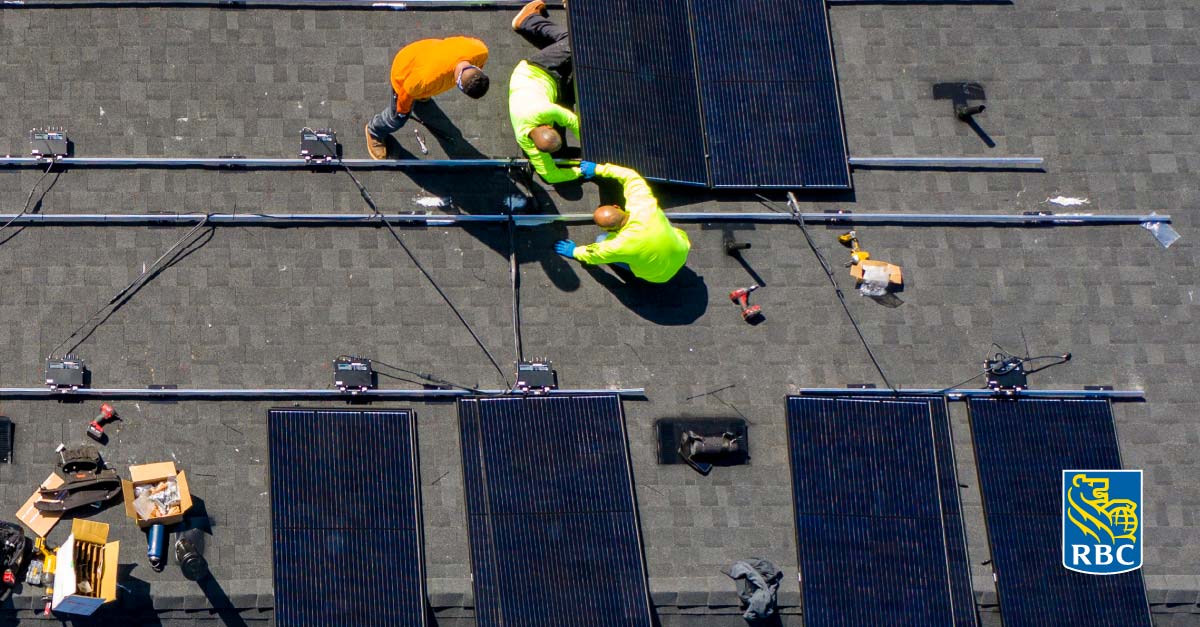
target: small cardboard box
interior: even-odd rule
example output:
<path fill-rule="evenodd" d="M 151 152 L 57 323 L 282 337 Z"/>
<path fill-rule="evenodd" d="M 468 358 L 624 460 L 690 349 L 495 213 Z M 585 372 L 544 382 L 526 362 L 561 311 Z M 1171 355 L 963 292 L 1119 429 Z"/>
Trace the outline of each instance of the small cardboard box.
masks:
<path fill-rule="evenodd" d="M 57 612 L 85 615 L 91 615 L 101 606 L 116 599 L 116 585 L 119 555 L 119 542 L 108 542 L 109 525 L 88 520 L 74 519 L 72 523 L 72 532 L 57 551 L 52 609 Z M 79 592 L 79 581 L 87 581 L 90 586 L 90 592 Z"/>
<path fill-rule="evenodd" d="M 17 518 L 39 537 L 46 537 L 50 531 L 63 515 L 63 512 L 43 512 L 35 508 L 35 503 L 40 500 L 39 490 L 35 490 L 17 512 Z M 38 488 L 53 489 L 62 486 L 65 482 L 59 475 L 52 473 Z"/>
<path fill-rule="evenodd" d="M 185 514 L 192 505 L 192 500 L 185 473 L 177 470 L 173 462 L 160 462 L 129 467 L 131 481 L 122 480 L 122 487 L 125 509 L 128 516 L 136 521 L 139 526 L 145 528 L 156 524 L 169 525 L 181 522 Z M 159 482 L 173 477 L 175 478 L 180 498 L 180 511 L 176 514 L 145 519 L 140 518 L 134 507 L 134 487 L 142 484 Z"/>
<path fill-rule="evenodd" d="M 901 267 L 885 262 L 873 260 L 866 260 L 851 265 L 850 272 L 852 277 L 859 281 L 863 280 L 865 267 L 870 267 L 883 268 L 887 273 L 889 278 L 889 282 L 894 285 L 903 285 L 903 279 Z"/>

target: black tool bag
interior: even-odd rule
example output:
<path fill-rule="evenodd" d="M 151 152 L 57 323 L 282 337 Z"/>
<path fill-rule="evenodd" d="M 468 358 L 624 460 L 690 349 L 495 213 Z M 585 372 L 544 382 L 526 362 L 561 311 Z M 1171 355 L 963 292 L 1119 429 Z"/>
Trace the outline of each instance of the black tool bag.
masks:
<path fill-rule="evenodd" d="M 14 580 L 22 576 L 28 553 L 28 544 L 22 527 L 16 524 L 0 521 L 0 573 L 10 573 Z M 0 601 L 6 600 L 11 593 L 12 586 L 0 580 Z"/>
<path fill-rule="evenodd" d="M 39 490 L 41 500 L 35 502 L 35 506 L 39 511 L 64 512 L 80 507 L 106 501 L 116 496 L 121 490 L 120 478 L 114 470 L 105 467 L 97 449 L 91 445 L 64 450 L 56 460 L 57 464 L 55 471 L 65 482 L 62 486 L 55 488 L 44 488 Z"/>

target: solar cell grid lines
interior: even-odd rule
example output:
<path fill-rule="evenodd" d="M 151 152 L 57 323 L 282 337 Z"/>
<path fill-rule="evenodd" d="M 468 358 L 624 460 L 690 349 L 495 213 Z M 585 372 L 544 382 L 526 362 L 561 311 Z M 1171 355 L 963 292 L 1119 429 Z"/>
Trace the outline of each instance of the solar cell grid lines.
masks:
<path fill-rule="evenodd" d="M 276 621 L 279 626 L 351 624 L 373 626 L 425 624 L 424 576 L 414 417 L 409 410 L 278 410 L 268 412 L 268 425 Z"/>
<path fill-rule="evenodd" d="M 544 625 L 554 617 L 572 616 L 572 623 L 583 625 L 650 625 L 650 610 L 623 419 L 616 395 L 575 397 L 530 397 L 460 400 L 459 412 L 477 619 L 479 625 Z"/>
<path fill-rule="evenodd" d="M 850 187 L 849 172 L 825 4 L 819 0 L 780 3 L 767 0 L 747 0 L 731 11 L 728 4 L 711 0 L 671 0 L 647 5 L 626 0 L 578 0 L 569 9 L 576 64 L 576 78 L 585 156 L 590 160 L 619 162 L 638 169 L 646 178 L 716 187 Z"/>
<path fill-rule="evenodd" d="M 1002 617 L 1007 627 L 1074 625 L 1137 627 L 1152 624 L 1141 571 L 1102 576 L 1073 572 L 1062 565 L 1062 507 L 1061 478 L 1063 469 L 1121 469 L 1121 463 L 1111 406 L 1106 400 L 1022 399 L 1014 400 L 970 399 L 969 408 L 982 495 Z"/>
<path fill-rule="evenodd" d="M 968 626 L 976 624 L 945 403 L 942 398 L 872 399 L 790 397 L 788 401 L 788 428 L 802 593 L 807 625 L 921 624 Z"/>

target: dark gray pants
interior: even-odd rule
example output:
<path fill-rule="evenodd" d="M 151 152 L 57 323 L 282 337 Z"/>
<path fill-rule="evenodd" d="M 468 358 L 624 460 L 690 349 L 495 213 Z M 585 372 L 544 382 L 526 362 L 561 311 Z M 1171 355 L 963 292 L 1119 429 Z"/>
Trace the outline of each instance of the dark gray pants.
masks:
<path fill-rule="evenodd" d="M 539 48 L 538 52 L 528 58 L 528 62 L 547 71 L 558 80 L 561 86 L 571 79 L 572 71 L 572 55 L 569 36 L 567 30 L 555 24 L 547 18 L 540 15 L 533 15 L 525 20 L 517 32 L 533 45 Z"/>
<path fill-rule="evenodd" d="M 371 135 L 377 139 L 383 140 L 388 135 L 397 131 L 404 126 L 408 119 L 409 115 L 399 114 L 396 109 L 397 105 L 397 96 L 394 91 L 391 98 L 390 106 L 386 107 L 383 111 L 375 115 L 369 123 L 368 128 Z"/>

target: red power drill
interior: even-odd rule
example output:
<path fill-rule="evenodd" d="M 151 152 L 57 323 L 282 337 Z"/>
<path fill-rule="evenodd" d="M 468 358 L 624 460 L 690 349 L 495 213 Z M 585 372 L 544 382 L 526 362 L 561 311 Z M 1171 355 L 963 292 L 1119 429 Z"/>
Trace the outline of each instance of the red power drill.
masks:
<path fill-rule="evenodd" d="M 747 322 L 754 322 L 762 318 L 762 308 L 758 305 L 749 306 L 749 295 L 760 287 L 758 284 L 754 284 L 747 288 L 743 288 L 732 291 L 729 295 L 731 301 L 735 304 L 740 306 L 743 319 Z"/>
<path fill-rule="evenodd" d="M 110 422 L 120 419 L 112 406 L 107 403 L 102 403 L 100 410 L 100 414 L 87 426 L 87 435 L 99 443 L 104 444 L 106 440 L 106 436 L 104 432 L 104 426 Z"/>

